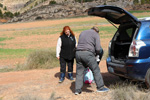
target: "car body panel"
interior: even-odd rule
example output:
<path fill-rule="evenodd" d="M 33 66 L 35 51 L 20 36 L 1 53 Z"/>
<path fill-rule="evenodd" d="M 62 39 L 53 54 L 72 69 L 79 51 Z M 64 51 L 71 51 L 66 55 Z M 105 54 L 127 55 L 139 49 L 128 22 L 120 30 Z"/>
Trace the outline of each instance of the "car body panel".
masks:
<path fill-rule="evenodd" d="M 114 65 L 118 65 L 115 63 L 112 62 L 110 57 L 108 57 L 106 61 L 108 72 L 109 72 L 118 76 L 124 77 L 127 78 L 134 80 L 145 81 L 145 76 L 147 71 L 150 66 L 150 58 L 144 59 L 131 59 L 127 60 L 125 64 L 124 65 L 122 64 L 118 64 L 119 65 L 118 66 L 114 66 Z"/>
<path fill-rule="evenodd" d="M 136 40 L 139 40 L 150 39 L 150 35 L 146 35 L 149 34 L 150 34 L 150 21 L 141 21 L 141 25 L 138 33 L 136 37 Z"/>

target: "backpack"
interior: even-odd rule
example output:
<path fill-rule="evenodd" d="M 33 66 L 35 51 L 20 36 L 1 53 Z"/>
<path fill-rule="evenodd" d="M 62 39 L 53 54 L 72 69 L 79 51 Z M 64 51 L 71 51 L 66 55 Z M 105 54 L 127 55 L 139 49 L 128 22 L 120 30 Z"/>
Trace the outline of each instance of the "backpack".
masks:
<path fill-rule="evenodd" d="M 91 84 L 94 80 L 93 74 L 91 70 L 88 68 L 86 68 L 84 76 L 84 83 L 87 84 Z"/>

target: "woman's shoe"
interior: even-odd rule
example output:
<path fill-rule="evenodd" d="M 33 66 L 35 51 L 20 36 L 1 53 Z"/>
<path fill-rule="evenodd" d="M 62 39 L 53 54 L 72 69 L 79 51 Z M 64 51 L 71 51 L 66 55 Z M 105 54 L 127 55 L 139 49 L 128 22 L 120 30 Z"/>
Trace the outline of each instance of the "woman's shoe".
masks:
<path fill-rule="evenodd" d="M 65 77 L 65 73 L 61 73 L 60 76 L 59 84 L 60 83 L 62 83 L 64 81 Z"/>
<path fill-rule="evenodd" d="M 73 77 L 73 73 L 72 72 L 68 72 L 68 77 L 70 80 L 74 80 Z"/>
<path fill-rule="evenodd" d="M 60 78 L 59 83 L 62 83 L 64 80 L 64 78 Z"/>

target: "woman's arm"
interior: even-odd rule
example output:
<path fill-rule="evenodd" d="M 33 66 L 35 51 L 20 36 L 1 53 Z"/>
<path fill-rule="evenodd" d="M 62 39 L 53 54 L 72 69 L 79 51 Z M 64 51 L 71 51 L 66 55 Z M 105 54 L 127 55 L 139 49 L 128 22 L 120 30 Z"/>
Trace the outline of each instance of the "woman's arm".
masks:
<path fill-rule="evenodd" d="M 59 37 L 57 42 L 56 51 L 56 56 L 59 60 L 60 56 L 61 47 L 62 45 L 61 38 Z"/>

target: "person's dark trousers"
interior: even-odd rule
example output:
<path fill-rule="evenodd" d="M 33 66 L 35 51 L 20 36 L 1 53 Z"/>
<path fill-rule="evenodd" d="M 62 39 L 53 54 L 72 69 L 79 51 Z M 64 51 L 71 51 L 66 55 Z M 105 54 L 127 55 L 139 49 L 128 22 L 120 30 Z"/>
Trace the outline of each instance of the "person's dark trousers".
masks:
<path fill-rule="evenodd" d="M 76 51 L 76 64 L 77 62 L 76 71 L 76 75 L 75 88 L 75 92 L 79 92 L 83 91 L 81 90 L 83 86 L 83 82 L 84 74 L 85 67 L 89 67 L 93 73 L 94 77 L 97 87 L 97 89 L 103 88 L 104 86 L 104 84 L 102 76 L 100 72 L 100 69 L 97 63 L 95 56 L 92 52 L 86 51 Z"/>
<path fill-rule="evenodd" d="M 60 72 L 65 73 L 66 73 L 66 63 L 68 67 L 68 72 L 73 72 L 73 69 L 74 59 L 70 60 L 62 58 L 60 58 L 60 65 L 61 69 L 60 67 Z"/>

